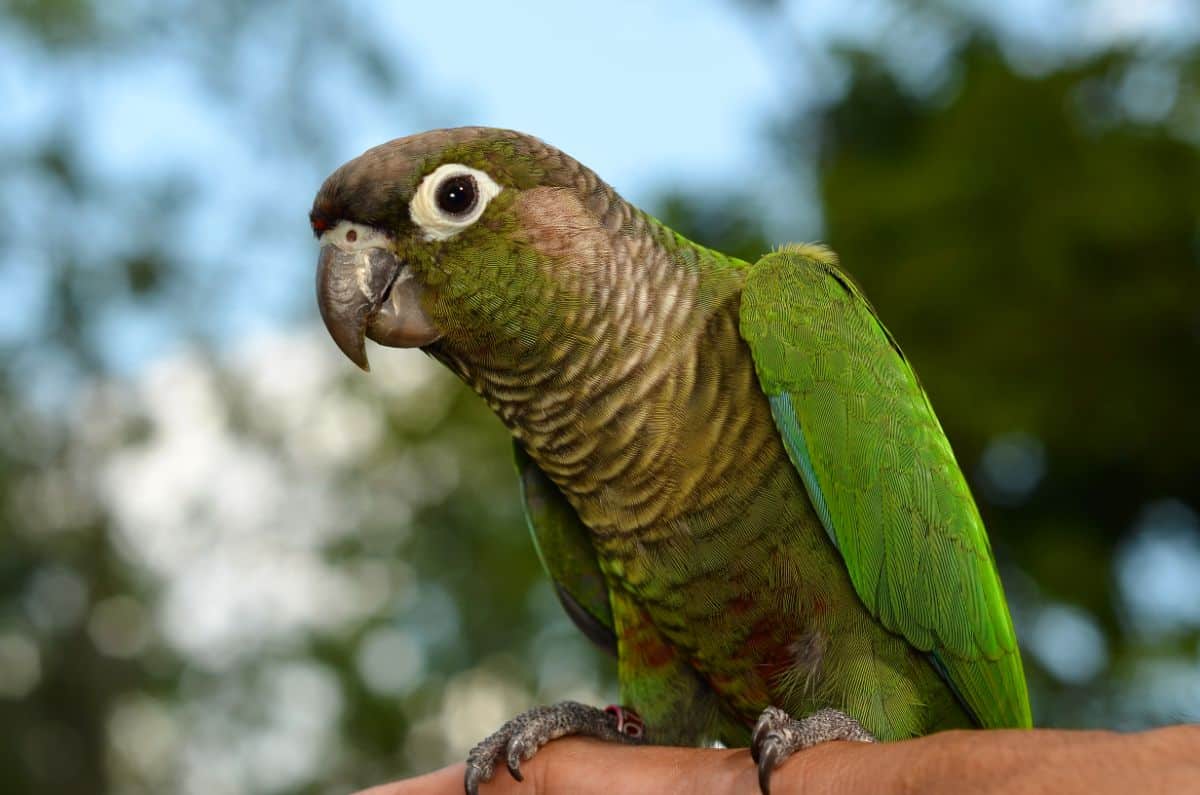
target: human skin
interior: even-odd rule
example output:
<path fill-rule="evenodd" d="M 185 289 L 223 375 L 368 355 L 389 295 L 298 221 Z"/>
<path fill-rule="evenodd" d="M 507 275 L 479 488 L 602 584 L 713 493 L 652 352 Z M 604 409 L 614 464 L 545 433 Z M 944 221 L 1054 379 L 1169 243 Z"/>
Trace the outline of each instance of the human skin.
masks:
<path fill-rule="evenodd" d="M 1200 726 L 1188 725 L 1130 734 L 1101 731 L 1036 730 L 950 731 L 908 741 L 874 744 L 832 742 L 801 752 L 783 763 L 771 781 L 775 795 L 871 795 L 882 793 L 973 795 L 1003 793 L 1116 795 L 1127 793 L 1172 793 L 1200 791 Z M 485 795 L 518 795 L 646 793 L 665 795 L 695 793 L 722 795 L 758 792 L 757 772 L 747 749 L 706 749 L 608 744 L 584 738 L 566 738 L 549 744 L 521 768 L 526 781 L 518 783 L 503 769 L 480 790 Z M 423 776 L 373 788 L 358 795 L 462 795 L 464 766 L 459 764 Z"/>

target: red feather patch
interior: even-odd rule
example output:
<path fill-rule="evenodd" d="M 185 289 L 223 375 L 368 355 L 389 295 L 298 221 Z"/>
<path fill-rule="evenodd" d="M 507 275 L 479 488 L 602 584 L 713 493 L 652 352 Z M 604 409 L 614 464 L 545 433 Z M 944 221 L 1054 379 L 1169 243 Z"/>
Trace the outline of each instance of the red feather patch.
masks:
<path fill-rule="evenodd" d="M 310 223 L 313 231 L 318 237 L 330 227 L 329 220 L 313 211 L 310 215 Z"/>

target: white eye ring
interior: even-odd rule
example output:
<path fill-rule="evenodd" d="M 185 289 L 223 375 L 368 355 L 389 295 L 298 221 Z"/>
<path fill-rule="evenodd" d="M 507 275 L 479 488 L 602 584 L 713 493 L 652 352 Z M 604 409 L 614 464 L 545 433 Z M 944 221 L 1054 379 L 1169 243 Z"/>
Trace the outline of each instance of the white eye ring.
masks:
<path fill-rule="evenodd" d="M 320 244 L 331 244 L 344 251 L 358 251 L 373 248 L 387 248 L 389 239 L 379 230 L 365 225 L 343 220 L 321 234 L 319 240 Z"/>
<path fill-rule="evenodd" d="M 421 229 L 426 240 L 447 240 L 477 221 L 490 201 L 502 191 L 501 187 L 485 172 L 459 164 L 443 164 L 424 178 L 418 187 L 409 207 L 411 220 Z M 463 176 L 472 177 L 477 195 L 474 203 L 467 212 L 460 215 L 450 214 L 437 205 L 437 192 L 446 180 Z"/>

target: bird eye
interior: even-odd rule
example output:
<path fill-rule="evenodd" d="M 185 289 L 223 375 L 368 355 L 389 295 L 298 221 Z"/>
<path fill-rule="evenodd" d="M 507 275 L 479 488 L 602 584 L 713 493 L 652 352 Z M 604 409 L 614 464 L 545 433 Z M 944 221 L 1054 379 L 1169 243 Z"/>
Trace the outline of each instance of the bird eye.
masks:
<path fill-rule="evenodd" d="M 462 164 L 446 163 L 436 168 L 420 182 L 409 205 L 410 216 L 426 240 L 448 240 L 480 219 L 491 200 L 501 193 L 502 187 L 485 172 Z"/>
<path fill-rule="evenodd" d="M 475 180 L 470 174 L 462 174 L 448 178 L 440 184 L 436 193 L 436 200 L 439 207 L 448 214 L 459 216 L 468 213 L 474 206 L 477 200 L 477 189 Z"/>

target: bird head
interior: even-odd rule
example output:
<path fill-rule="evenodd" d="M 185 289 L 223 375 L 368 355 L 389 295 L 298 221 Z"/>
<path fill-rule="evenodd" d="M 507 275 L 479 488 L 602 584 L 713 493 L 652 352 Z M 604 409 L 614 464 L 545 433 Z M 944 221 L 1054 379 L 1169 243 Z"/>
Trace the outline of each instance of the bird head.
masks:
<path fill-rule="evenodd" d="M 534 138 L 516 132 L 477 127 L 433 131 L 387 142 L 342 165 L 325 180 L 314 201 L 309 220 L 320 245 L 317 279 L 317 301 L 327 329 L 340 349 L 361 368 L 368 369 L 364 338 L 393 347 L 420 347 L 459 360 L 530 355 L 581 323 L 589 307 L 596 308 L 607 265 L 611 264 L 614 207 L 628 207 L 590 171 L 564 154 Z"/>

